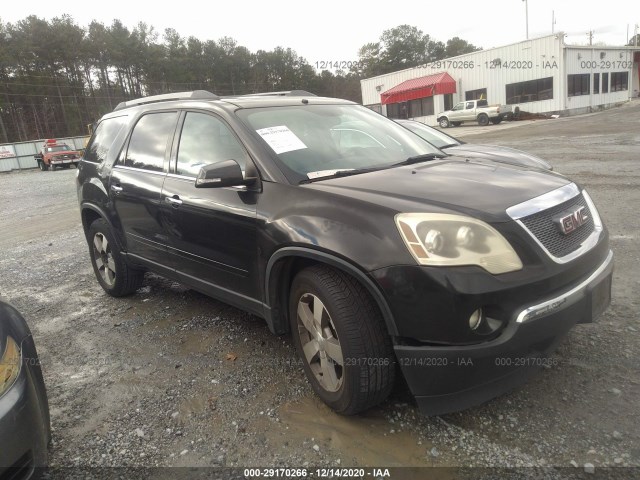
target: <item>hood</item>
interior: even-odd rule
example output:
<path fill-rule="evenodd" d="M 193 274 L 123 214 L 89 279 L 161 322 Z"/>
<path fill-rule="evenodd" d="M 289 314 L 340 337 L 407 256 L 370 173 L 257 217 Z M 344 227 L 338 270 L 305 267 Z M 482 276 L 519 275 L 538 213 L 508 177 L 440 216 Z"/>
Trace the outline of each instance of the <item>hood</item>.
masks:
<path fill-rule="evenodd" d="M 458 156 L 466 156 L 478 158 L 486 158 L 494 161 L 550 170 L 552 170 L 552 166 L 544 160 L 536 156 L 523 151 L 507 147 L 491 145 L 475 144 L 466 143 L 461 145 L 449 147 L 445 149 L 446 153 Z"/>
<path fill-rule="evenodd" d="M 443 160 L 393 168 L 367 173 L 318 181 L 304 186 L 311 188 L 376 204 L 400 212 L 415 212 L 436 211 L 461 213 L 490 222 L 511 221 L 505 210 L 510 207 L 571 183 L 571 181 L 561 175 L 540 170 L 532 170 L 508 164 L 484 160 L 449 157 Z"/>

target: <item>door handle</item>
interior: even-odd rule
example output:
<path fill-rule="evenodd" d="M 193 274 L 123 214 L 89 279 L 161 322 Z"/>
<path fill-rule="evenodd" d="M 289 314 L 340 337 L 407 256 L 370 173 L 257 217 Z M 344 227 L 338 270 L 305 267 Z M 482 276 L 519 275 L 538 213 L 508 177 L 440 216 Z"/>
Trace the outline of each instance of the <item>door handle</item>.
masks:
<path fill-rule="evenodd" d="M 111 189 L 114 193 L 118 194 L 123 191 L 123 187 L 122 187 L 118 185 L 111 185 Z"/>
<path fill-rule="evenodd" d="M 174 197 L 165 197 L 165 201 L 168 203 L 170 203 L 173 207 L 177 207 L 181 205 L 182 205 L 183 201 L 177 196 L 172 196 Z"/>

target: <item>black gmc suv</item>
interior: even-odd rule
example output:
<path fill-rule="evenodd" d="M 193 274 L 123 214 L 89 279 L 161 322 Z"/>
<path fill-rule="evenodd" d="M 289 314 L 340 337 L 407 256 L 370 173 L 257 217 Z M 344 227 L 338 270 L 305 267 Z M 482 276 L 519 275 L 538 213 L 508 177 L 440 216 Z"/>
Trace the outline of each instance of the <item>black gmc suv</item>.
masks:
<path fill-rule="evenodd" d="M 523 382 L 531 372 L 551 361 L 550 352 L 576 323 L 594 321 L 609 306 L 613 265 L 607 232 L 588 193 L 563 175 L 536 168 L 447 155 L 398 124 L 357 104 L 298 91 L 228 97 L 197 91 L 143 98 L 121 104 L 100 120 L 79 166 L 77 186 L 83 224 L 96 276 L 103 289 L 113 297 L 134 293 L 142 283 L 144 270 L 150 270 L 264 318 L 273 334 L 291 333 L 311 384 L 321 399 L 337 412 L 354 415 L 386 399 L 397 373 L 402 373 L 424 414 L 442 414 L 483 402 Z"/>

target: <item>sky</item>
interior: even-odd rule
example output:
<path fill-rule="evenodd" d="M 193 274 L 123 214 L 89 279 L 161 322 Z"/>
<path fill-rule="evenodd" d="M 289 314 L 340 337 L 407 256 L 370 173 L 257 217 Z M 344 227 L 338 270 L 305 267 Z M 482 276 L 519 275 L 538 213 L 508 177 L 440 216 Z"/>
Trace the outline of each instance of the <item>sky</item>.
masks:
<path fill-rule="evenodd" d="M 270 50 L 278 46 L 291 48 L 316 68 L 320 62 L 348 62 L 358 60 L 358 49 L 366 43 L 377 41 L 384 30 L 403 24 L 415 26 L 435 39 L 444 42 L 456 35 L 484 49 L 526 40 L 525 9 L 528 5 L 529 39 L 552 33 L 552 12 L 555 11 L 555 32 L 564 31 L 567 35 L 564 42 L 572 44 L 588 44 L 587 32 L 593 30 L 593 43 L 602 42 L 609 45 L 624 45 L 627 39 L 627 26 L 631 38 L 636 24 L 640 24 L 640 2 L 636 0 L 497 0 L 416 1 L 412 0 L 378 2 L 369 1 L 323 0 L 318 2 L 281 0 L 263 1 L 198 2 L 190 0 L 164 4 L 155 1 L 152 7 L 145 1 L 119 0 L 99 1 L 57 0 L 53 2 L 37 0 L 28 2 L 6 2 L 0 11 L 0 21 L 13 23 L 32 15 L 47 19 L 69 13 L 80 26 L 87 26 L 93 19 L 109 24 L 116 18 L 132 29 L 140 20 L 153 27 L 161 35 L 166 28 L 173 28 L 183 37 L 195 36 L 201 40 L 216 40 L 224 36 L 231 37 L 251 51 Z M 177 10 L 167 5 L 179 5 Z"/>

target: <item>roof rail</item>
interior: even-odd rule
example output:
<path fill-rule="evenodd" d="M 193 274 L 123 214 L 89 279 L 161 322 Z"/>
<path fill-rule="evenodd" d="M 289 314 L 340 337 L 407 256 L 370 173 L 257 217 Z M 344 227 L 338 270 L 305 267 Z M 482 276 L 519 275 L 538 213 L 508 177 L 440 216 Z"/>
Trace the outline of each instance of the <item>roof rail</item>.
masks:
<path fill-rule="evenodd" d="M 282 91 L 272 92 L 256 93 L 241 95 L 241 97 L 258 96 L 316 96 L 316 95 L 307 91 L 301 90 L 291 90 L 289 91 Z"/>
<path fill-rule="evenodd" d="M 215 100 L 220 98 L 220 97 L 208 91 L 202 90 L 194 90 L 196 91 L 183 92 L 179 92 L 150 96 L 124 102 L 119 103 L 113 111 L 116 111 L 134 106 L 165 101 L 190 99 L 193 100 Z"/>

